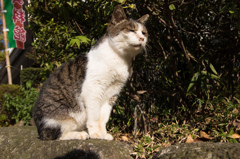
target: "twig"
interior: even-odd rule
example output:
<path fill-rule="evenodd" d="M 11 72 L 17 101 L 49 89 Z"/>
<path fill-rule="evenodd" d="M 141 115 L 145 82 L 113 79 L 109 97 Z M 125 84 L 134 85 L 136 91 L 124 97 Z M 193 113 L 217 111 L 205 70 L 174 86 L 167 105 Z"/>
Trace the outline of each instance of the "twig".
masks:
<path fill-rule="evenodd" d="M 78 28 L 82 35 L 84 35 L 83 31 L 82 30 L 76 21 L 74 19 L 74 23 Z"/>
<path fill-rule="evenodd" d="M 137 109 L 139 109 L 142 116 L 144 128 L 144 134 L 148 133 L 147 132 L 147 128 L 146 121 L 144 114 L 144 113 L 139 105 L 135 106 L 139 108 Z"/>
<path fill-rule="evenodd" d="M 49 10 L 47 6 L 47 1 L 45 0 L 45 8 L 46 12 L 52 14 Z"/>
<path fill-rule="evenodd" d="M 152 12 L 152 14 L 157 16 L 158 18 L 166 28 L 167 24 L 159 15 L 159 14 L 154 11 L 148 6 L 147 5 L 147 9 Z M 156 9 L 156 8 L 155 7 L 155 9 Z M 159 12 L 160 12 L 160 11 L 159 10 Z"/>
<path fill-rule="evenodd" d="M 137 121 L 137 105 L 134 109 L 134 119 L 135 117 L 134 124 L 134 128 L 133 135 L 136 136 L 137 126 L 138 122 Z"/>
<path fill-rule="evenodd" d="M 172 23 L 173 30 L 177 38 L 178 42 L 179 42 L 182 49 L 184 53 L 185 57 L 187 61 L 188 66 L 192 76 L 194 75 L 192 74 L 194 74 L 192 65 L 190 61 L 190 58 L 185 47 L 180 35 L 179 34 L 178 30 L 177 29 L 177 25 L 175 23 L 172 15 L 170 9 L 168 9 L 170 18 L 171 25 Z"/>

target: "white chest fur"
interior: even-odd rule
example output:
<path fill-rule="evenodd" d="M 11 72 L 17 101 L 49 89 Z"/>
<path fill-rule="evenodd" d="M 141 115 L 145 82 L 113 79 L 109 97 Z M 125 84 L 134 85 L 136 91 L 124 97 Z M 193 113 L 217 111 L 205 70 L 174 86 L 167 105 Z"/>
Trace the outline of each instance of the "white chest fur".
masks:
<path fill-rule="evenodd" d="M 102 91 L 98 93 L 104 94 L 108 98 L 116 94 L 118 94 L 126 82 L 129 76 L 129 71 L 131 59 L 125 59 L 121 57 L 120 57 L 118 53 L 114 51 L 109 43 L 108 38 L 105 38 L 100 45 L 90 51 L 87 56 L 88 56 L 88 60 L 86 77 L 83 86 L 82 92 L 84 93 L 87 89 L 91 88 L 95 90 L 96 92 L 97 90 Z M 111 94 L 106 94 L 106 93 L 110 93 Z M 113 89 L 115 90 L 110 90 Z"/>
<path fill-rule="evenodd" d="M 108 41 L 108 38 L 105 38 L 99 45 L 91 50 L 88 54 L 88 61 L 85 80 L 82 87 L 82 91 L 80 97 L 80 101 L 81 105 L 85 107 L 87 120 L 86 125 L 88 129 L 89 134 L 91 138 L 100 138 L 112 140 L 112 136 L 109 134 L 107 134 L 106 128 L 106 124 L 109 119 L 110 114 L 112 109 L 112 97 L 119 94 L 121 90 L 126 82 L 128 78 L 129 74 L 130 63 L 126 60 L 121 57 L 113 50 Z"/>

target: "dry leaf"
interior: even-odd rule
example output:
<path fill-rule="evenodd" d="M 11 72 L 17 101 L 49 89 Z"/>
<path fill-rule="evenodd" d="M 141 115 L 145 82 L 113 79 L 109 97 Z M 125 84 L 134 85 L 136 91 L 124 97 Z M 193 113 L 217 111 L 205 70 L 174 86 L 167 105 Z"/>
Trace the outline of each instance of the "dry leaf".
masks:
<path fill-rule="evenodd" d="M 239 128 L 240 128 L 240 120 L 237 119 L 233 121 L 233 126 Z"/>
<path fill-rule="evenodd" d="M 129 141 L 128 137 L 126 136 L 121 136 L 121 139 L 124 141 Z"/>
<path fill-rule="evenodd" d="M 20 121 L 16 124 L 13 126 L 24 126 L 24 124 L 25 122 L 21 120 L 22 121 Z"/>
<path fill-rule="evenodd" d="M 208 135 L 208 134 L 203 131 L 200 131 L 200 138 L 207 139 L 209 140 L 214 139 Z"/>
<path fill-rule="evenodd" d="M 162 144 L 163 147 L 168 147 L 172 145 L 171 143 L 165 143 L 167 144 Z"/>
<path fill-rule="evenodd" d="M 191 135 L 188 135 L 187 139 L 185 143 L 193 143 L 194 141 Z"/>
<path fill-rule="evenodd" d="M 206 124 L 209 124 L 211 122 L 212 118 L 211 117 L 207 117 L 205 120 Z"/>
<path fill-rule="evenodd" d="M 239 110 L 236 108 L 234 108 L 232 112 L 232 113 L 237 114 L 239 113 Z"/>
<path fill-rule="evenodd" d="M 239 139 L 240 137 L 240 135 L 236 133 L 235 133 L 230 136 L 230 137 L 235 139 Z"/>

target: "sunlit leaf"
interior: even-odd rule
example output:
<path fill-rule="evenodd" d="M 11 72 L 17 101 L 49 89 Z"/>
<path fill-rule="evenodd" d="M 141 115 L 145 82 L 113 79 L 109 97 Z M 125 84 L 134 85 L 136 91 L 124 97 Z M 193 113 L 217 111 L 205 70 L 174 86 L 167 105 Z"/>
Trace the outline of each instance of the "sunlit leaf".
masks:
<path fill-rule="evenodd" d="M 136 9 L 136 5 L 134 4 L 129 4 L 128 7 L 132 9 Z"/>
<path fill-rule="evenodd" d="M 209 65 L 213 73 L 217 75 L 218 74 L 213 65 L 210 63 L 210 65 Z"/>
<path fill-rule="evenodd" d="M 187 92 L 189 92 L 189 91 L 195 84 L 200 74 L 199 73 L 198 71 L 197 73 L 195 73 L 191 80 L 191 81 L 188 87 Z"/>
<path fill-rule="evenodd" d="M 91 40 L 86 37 L 86 36 L 77 36 L 73 38 L 72 38 L 69 43 L 70 44 L 67 44 L 66 48 L 70 47 L 68 46 L 74 47 L 72 46 L 77 45 L 78 48 L 80 48 L 80 44 L 83 43 L 87 43 L 88 44 Z"/>
<path fill-rule="evenodd" d="M 170 4 L 169 7 L 170 10 L 175 10 L 176 9 L 174 4 Z"/>
<path fill-rule="evenodd" d="M 125 3 L 126 0 L 113 0 L 115 1 L 122 4 Z"/>

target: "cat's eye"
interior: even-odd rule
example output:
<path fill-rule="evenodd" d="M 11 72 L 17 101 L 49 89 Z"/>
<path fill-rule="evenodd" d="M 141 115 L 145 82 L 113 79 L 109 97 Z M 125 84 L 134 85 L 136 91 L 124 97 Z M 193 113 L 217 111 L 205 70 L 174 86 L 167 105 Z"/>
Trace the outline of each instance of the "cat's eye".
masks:
<path fill-rule="evenodd" d="M 135 32 L 135 30 L 131 29 L 127 29 L 127 31 L 131 32 Z"/>
<path fill-rule="evenodd" d="M 148 34 L 146 32 L 142 31 L 142 34 L 144 35 Z"/>

